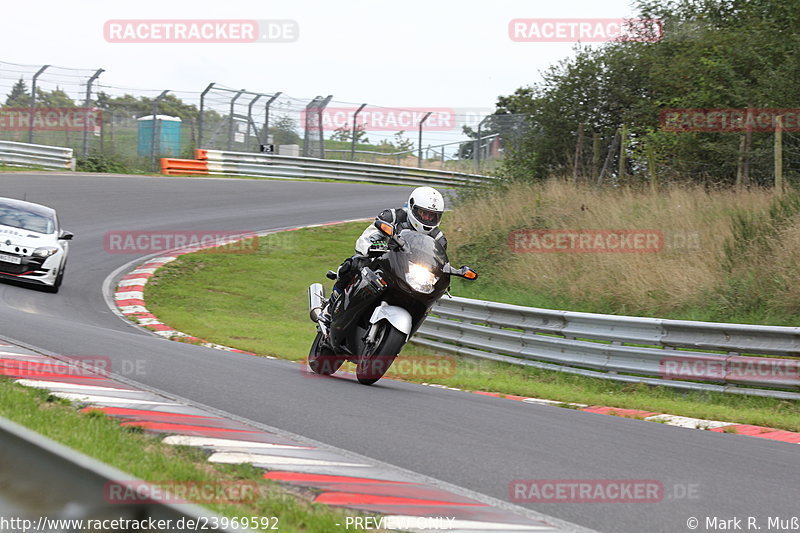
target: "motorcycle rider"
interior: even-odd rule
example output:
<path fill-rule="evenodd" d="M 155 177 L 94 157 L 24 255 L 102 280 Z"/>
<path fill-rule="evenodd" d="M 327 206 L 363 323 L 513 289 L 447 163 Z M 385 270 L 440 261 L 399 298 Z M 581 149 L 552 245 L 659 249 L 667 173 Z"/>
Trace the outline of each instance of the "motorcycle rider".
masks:
<path fill-rule="evenodd" d="M 395 227 L 398 234 L 404 228 L 428 234 L 442 244 L 446 251 L 447 241 L 444 235 L 438 227 L 444 210 L 444 198 L 435 188 L 424 186 L 413 190 L 408 199 L 406 206 L 400 208 L 386 209 L 375 218 L 386 222 Z M 319 321 L 327 328 L 331 321 L 331 311 L 345 289 L 358 272 L 372 260 L 371 253 L 379 255 L 385 250 L 386 236 L 371 223 L 356 241 L 355 249 L 356 254 L 342 262 L 336 273 L 336 281 L 330 298 L 320 314 Z"/>

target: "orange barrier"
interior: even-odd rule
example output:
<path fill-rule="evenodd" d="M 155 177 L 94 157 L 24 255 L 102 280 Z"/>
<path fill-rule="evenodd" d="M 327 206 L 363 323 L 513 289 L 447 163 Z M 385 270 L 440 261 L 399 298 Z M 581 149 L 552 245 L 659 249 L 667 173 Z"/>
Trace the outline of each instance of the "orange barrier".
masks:
<path fill-rule="evenodd" d="M 163 175 L 207 175 L 209 174 L 207 161 L 202 161 L 182 159 L 165 158 L 161 158 L 161 171 Z"/>

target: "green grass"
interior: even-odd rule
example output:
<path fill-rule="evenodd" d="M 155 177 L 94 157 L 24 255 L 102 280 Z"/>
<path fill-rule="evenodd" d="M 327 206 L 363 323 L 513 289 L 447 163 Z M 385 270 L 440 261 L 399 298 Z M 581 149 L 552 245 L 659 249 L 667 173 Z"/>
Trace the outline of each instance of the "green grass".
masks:
<path fill-rule="evenodd" d="M 307 288 L 310 283 L 325 281 L 324 272 L 352 253 L 354 241 L 366 224 L 362 222 L 275 234 L 262 239 L 257 253 L 232 255 L 208 250 L 182 256 L 161 268 L 145 287 L 147 307 L 171 327 L 209 341 L 261 354 L 296 360 L 304 360 L 316 331 L 307 314 Z M 412 381 L 422 381 L 470 390 L 498 392 L 570 402 L 645 410 L 678 415 L 768 426 L 800 431 L 800 402 L 714 393 L 685 392 L 663 387 L 627 384 L 505 364 L 459 358 L 455 373 L 407 378 Z M 506 301 L 514 294 L 508 292 L 493 292 L 488 288 L 480 295 L 486 299 Z M 424 357 L 432 354 L 420 347 L 407 346 L 402 353 L 407 356 Z M 453 294 L 465 295 L 465 281 L 454 280 Z M 472 286 L 481 287 L 481 278 Z M 460 264 L 457 257 L 452 257 L 454 264 Z"/>
<path fill-rule="evenodd" d="M 0 415 L 54 440 L 149 482 L 166 486 L 172 482 L 199 482 L 203 483 L 232 482 L 257 483 L 257 490 L 248 493 L 256 496 L 239 502 L 209 504 L 207 508 L 228 517 L 257 516 L 279 516 L 279 531 L 327 533 L 341 529 L 335 525 L 343 522 L 344 515 L 355 516 L 354 512 L 336 510 L 320 504 L 312 504 L 308 496 L 263 479 L 263 471 L 249 465 L 224 465 L 207 463 L 205 452 L 197 448 L 172 446 L 161 443 L 159 437 L 143 433 L 141 429 L 120 426 L 118 422 L 97 411 L 83 412 L 68 402 L 50 395 L 47 391 L 22 387 L 5 378 L 0 378 Z"/>

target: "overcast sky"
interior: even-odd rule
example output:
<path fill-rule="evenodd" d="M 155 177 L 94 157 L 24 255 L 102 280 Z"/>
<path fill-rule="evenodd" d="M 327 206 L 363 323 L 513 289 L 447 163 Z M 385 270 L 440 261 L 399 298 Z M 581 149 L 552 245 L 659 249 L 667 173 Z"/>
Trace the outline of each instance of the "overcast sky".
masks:
<path fill-rule="evenodd" d="M 629 0 L 420 0 L 258 1 L 136 0 L 132 2 L 37 0 L 7 4 L 4 9 L 0 61 L 25 64 L 48 64 L 71 67 L 104 68 L 103 83 L 123 87 L 201 91 L 211 80 L 233 88 L 264 92 L 280 91 L 298 97 L 333 94 L 335 100 L 398 107 L 442 106 L 466 108 L 491 108 L 498 95 L 511 93 L 518 87 L 540 81 L 539 70 L 573 52 L 571 43 L 513 43 L 508 34 L 508 21 L 517 18 L 610 18 L 634 16 Z M 110 43 L 104 39 L 104 22 L 114 19 L 290 19 L 299 23 L 299 39 L 294 43 L 175 44 Z"/>

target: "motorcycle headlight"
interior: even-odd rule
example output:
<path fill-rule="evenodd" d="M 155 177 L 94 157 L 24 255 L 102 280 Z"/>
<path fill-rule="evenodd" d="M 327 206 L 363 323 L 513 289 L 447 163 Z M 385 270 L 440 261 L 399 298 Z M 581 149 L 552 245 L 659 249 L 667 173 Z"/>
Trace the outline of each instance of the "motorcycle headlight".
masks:
<path fill-rule="evenodd" d="M 427 268 L 423 266 L 415 264 L 411 264 L 408 271 L 405 275 L 406 282 L 416 291 L 427 294 L 433 292 L 435 283 L 438 281 L 439 277 L 432 272 Z"/>
<path fill-rule="evenodd" d="M 32 254 L 33 256 L 38 257 L 46 258 L 51 256 L 58 252 L 59 249 L 56 247 L 41 247 L 35 249 Z"/>

